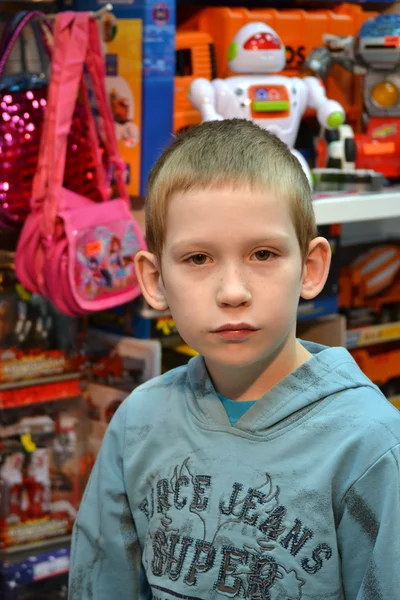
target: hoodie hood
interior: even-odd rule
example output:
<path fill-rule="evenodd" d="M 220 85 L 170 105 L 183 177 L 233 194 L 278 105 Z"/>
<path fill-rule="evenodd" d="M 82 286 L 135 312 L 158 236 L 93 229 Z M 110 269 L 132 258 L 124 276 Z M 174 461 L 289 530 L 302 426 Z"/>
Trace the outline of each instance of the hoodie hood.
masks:
<path fill-rule="evenodd" d="M 283 427 L 303 417 L 322 401 L 328 399 L 336 394 L 360 388 L 377 388 L 362 372 L 346 349 L 339 347 L 333 348 L 309 342 L 301 341 L 302 345 L 313 355 L 310 359 L 281 381 L 258 400 L 249 409 L 239 420 L 235 426 L 238 430 L 260 436 L 268 433 L 272 429 Z M 193 395 L 188 398 L 193 415 L 205 425 L 212 428 L 231 427 L 225 410 L 218 397 L 207 370 L 203 357 L 198 355 L 189 362 L 187 372 L 189 385 Z"/>

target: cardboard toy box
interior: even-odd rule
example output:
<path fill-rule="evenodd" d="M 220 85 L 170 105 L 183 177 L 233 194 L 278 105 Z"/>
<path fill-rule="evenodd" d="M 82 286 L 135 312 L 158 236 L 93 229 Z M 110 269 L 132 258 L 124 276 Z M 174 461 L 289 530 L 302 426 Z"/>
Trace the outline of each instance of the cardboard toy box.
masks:
<path fill-rule="evenodd" d="M 118 407 L 134 388 L 148 380 L 161 374 L 161 343 L 155 340 L 139 340 L 132 338 L 125 338 L 96 331 L 89 330 L 87 338 L 88 344 L 89 368 L 88 372 L 89 380 L 84 393 L 87 415 L 87 454 L 89 468 L 93 465 L 101 445 L 107 427 Z"/>
<path fill-rule="evenodd" d="M 23 387 L 19 391 L 19 405 L 9 406 L 0 410 L 0 549 L 12 546 L 19 546 L 48 538 L 70 534 L 81 497 L 81 443 L 80 428 L 82 420 L 81 401 L 80 397 L 48 401 L 36 404 L 25 403 Z"/>
<path fill-rule="evenodd" d="M 313 342 L 332 347 L 340 346 L 345 347 L 346 341 L 346 323 L 345 318 L 341 315 L 334 315 L 312 320 L 302 321 L 298 322 L 296 334 L 300 338 L 307 341 Z"/>
<path fill-rule="evenodd" d="M 88 465 L 93 465 L 101 446 L 102 441 L 108 425 L 114 414 L 128 394 L 127 390 L 122 390 L 117 388 L 96 383 L 89 382 L 84 394 L 88 420 L 87 439 Z"/>
<path fill-rule="evenodd" d="M 374 243 L 364 243 L 347 246 L 342 250 L 339 278 L 339 308 L 347 317 L 349 328 L 357 327 L 374 324 L 396 322 L 400 321 L 400 237 L 390 239 L 383 239 Z"/>
<path fill-rule="evenodd" d="M 58 375 L 67 372 L 78 372 L 86 359 L 80 352 L 80 341 L 83 332 L 81 320 L 69 317 L 61 313 L 46 299 L 27 290 L 17 281 L 13 264 L 15 254 L 0 251 L 0 387 L 16 382 Z"/>
<path fill-rule="evenodd" d="M 319 227 L 319 234 L 327 239 L 330 243 L 332 255 L 330 269 L 326 283 L 322 291 L 315 299 L 307 300 L 300 299 L 298 310 L 298 320 L 309 319 L 337 314 L 338 312 L 338 287 L 341 250 L 341 226 L 335 225 L 325 225 Z"/>
<path fill-rule="evenodd" d="M 106 72 L 106 87 L 115 124 L 115 130 L 118 143 L 119 154 L 124 161 L 126 166 L 125 176 L 128 192 L 131 196 L 139 195 L 140 169 L 141 127 L 142 49 L 142 21 L 138 19 L 118 19 L 110 13 L 104 16 L 100 24 L 100 29 L 105 56 Z"/>

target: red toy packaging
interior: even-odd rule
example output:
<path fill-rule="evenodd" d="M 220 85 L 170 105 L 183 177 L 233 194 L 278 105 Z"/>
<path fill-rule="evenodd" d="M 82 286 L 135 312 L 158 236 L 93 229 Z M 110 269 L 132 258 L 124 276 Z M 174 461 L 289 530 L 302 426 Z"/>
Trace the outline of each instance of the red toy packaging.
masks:
<path fill-rule="evenodd" d="M 156 340 L 141 340 L 106 334 L 93 330 L 89 330 L 87 338 L 87 342 L 89 361 L 88 373 L 90 380 L 84 392 L 88 421 L 87 439 L 88 461 L 89 465 L 93 465 L 109 422 L 121 403 L 134 388 L 148 380 L 161 374 L 161 343 Z"/>
<path fill-rule="evenodd" d="M 32 294 L 23 288 L 16 280 L 13 265 L 13 253 L 0 252 L 0 384 L 57 375 L 66 372 L 78 372 L 85 363 L 85 358 L 79 351 L 82 323 L 77 319 L 68 317 L 57 311 L 52 304 L 37 294 Z"/>
<path fill-rule="evenodd" d="M 35 386 L 0 391 L 0 548 L 20 545 L 51 537 L 58 537 L 70 533 L 81 496 L 81 442 L 80 427 L 82 422 L 79 379 L 71 379 L 47 385 Z M 36 394 L 41 394 L 39 403 L 30 403 L 35 397 L 35 387 Z"/>

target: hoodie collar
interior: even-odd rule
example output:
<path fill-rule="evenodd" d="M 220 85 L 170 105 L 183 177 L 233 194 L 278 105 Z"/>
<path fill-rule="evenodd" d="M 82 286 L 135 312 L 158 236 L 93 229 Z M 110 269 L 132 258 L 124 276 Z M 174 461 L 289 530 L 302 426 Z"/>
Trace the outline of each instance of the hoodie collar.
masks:
<path fill-rule="evenodd" d="M 364 375 L 346 349 L 342 348 L 332 348 L 309 342 L 300 341 L 313 357 L 292 372 L 264 395 L 240 418 L 235 427 L 238 430 L 257 435 L 266 435 L 270 429 L 278 425 L 291 424 L 313 408 L 315 404 L 332 395 L 345 390 L 363 387 L 377 388 Z M 188 363 L 188 379 L 190 390 L 188 401 L 195 416 L 206 426 L 212 428 L 231 428 L 227 415 L 210 378 L 202 356 L 197 356 Z"/>

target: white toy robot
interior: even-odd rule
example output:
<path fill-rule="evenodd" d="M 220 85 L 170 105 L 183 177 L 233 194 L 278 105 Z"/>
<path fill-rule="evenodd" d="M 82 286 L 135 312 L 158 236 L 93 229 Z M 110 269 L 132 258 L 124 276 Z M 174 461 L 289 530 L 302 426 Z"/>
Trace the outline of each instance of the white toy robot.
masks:
<path fill-rule="evenodd" d="M 245 25 L 238 32 L 228 50 L 228 63 L 231 71 L 244 74 L 224 79 L 216 79 L 211 82 L 203 78 L 194 79 L 190 89 L 189 96 L 192 105 L 200 111 L 203 121 L 236 118 L 246 118 L 274 133 L 292 149 L 292 153 L 298 158 L 310 182 L 311 178 L 309 167 L 305 159 L 294 147 L 301 120 L 308 106 L 315 109 L 320 126 L 325 129 L 337 129 L 345 120 L 344 110 L 338 102 L 327 99 L 324 87 L 317 78 L 311 76 L 302 78 L 273 75 L 284 69 L 286 62 L 284 45 L 275 31 L 265 23 L 257 22 Z"/>

